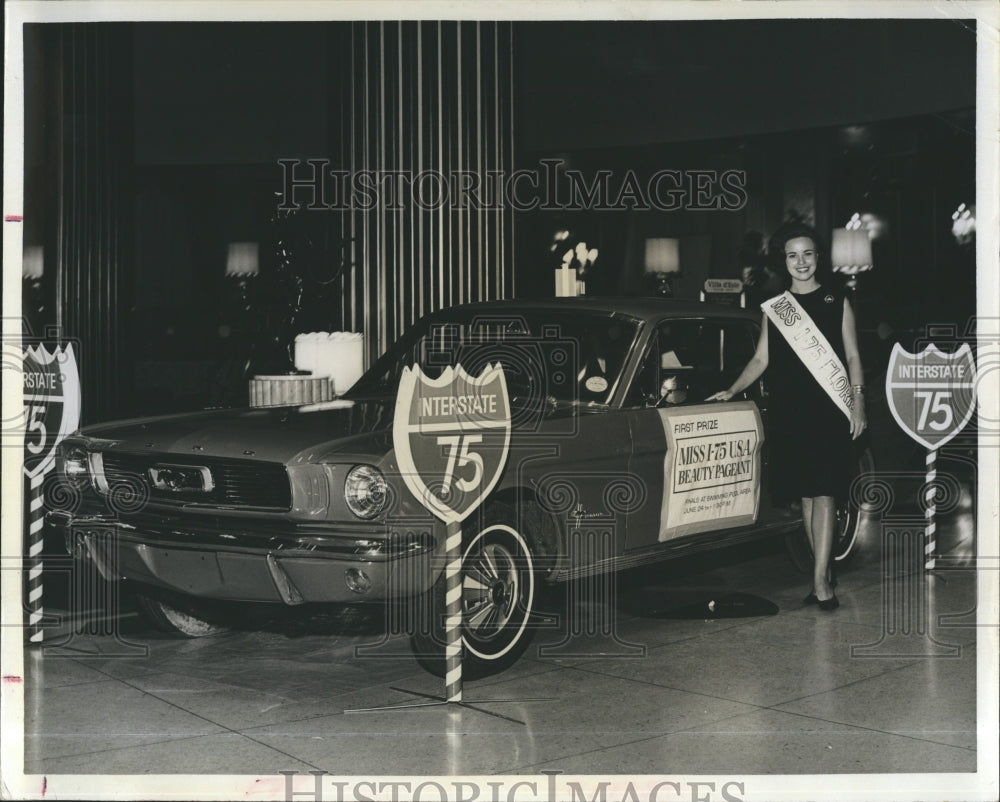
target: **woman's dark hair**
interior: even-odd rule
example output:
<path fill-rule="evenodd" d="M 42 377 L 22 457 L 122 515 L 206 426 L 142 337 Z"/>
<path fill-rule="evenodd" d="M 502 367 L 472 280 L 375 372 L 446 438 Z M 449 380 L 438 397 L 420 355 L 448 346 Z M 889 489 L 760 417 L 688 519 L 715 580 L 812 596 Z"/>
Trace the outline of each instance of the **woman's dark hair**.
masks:
<path fill-rule="evenodd" d="M 774 269 L 782 278 L 787 288 L 791 286 L 791 278 L 785 263 L 785 249 L 787 242 L 795 238 L 806 237 L 812 240 L 817 252 L 817 265 L 816 278 L 820 285 L 827 287 L 832 286 L 833 273 L 829 253 L 824 240 L 813 226 L 797 221 L 790 221 L 782 224 L 771 236 L 768 247 L 768 256 Z"/>

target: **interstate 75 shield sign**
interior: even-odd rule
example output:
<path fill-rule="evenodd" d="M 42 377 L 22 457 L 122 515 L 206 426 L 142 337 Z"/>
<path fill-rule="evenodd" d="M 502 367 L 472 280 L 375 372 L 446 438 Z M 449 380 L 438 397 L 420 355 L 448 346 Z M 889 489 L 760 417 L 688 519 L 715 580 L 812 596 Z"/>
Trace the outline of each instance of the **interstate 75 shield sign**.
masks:
<path fill-rule="evenodd" d="M 79 426 L 81 392 L 75 356 L 72 345 L 58 346 L 50 353 L 43 343 L 26 348 L 23 360 L 23 400 L 25 407 L 25 455 L 24 472 L 30 478 L 44 473 L 52 466 L 56 446 Z"/>
<path fill-rule="evenodd" d="M 912 354 L 897 343 L 893 348 L 886 375 L 886 391 L 890 409 L 897 422 L 910 437 L 930 450 L 938 449 L 958 434 L 970 419 L 975 407 L 975 365 L 969 345 L 965 343 L 953 353 L 947 355 L 931 343 L 919 354 Z"/>
<path fill-rule="evenodd" d="M 433 514 L 447 523 L 458 523 L 465 519 L 494 488 L 502 473 L 509 448 L 511 429 L 511 416 L 504 372 L 500 363 L 486 366 L 478 378 L 471 377 L 461 366 L 447 367 L 437 379 L 428 378 L 418 365 L 403 370 L 398 392 L 393 427 L 393 442 L 400 471 L 409 490 Z"/>

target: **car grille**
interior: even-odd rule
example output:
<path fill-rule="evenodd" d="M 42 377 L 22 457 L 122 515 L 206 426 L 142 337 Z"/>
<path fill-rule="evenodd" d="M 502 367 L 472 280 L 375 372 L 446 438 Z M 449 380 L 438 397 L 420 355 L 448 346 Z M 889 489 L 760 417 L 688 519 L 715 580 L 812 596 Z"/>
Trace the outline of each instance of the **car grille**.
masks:
<path fill-rule="evenodd" d="M 154 456 L 150 455 L 104 452 L 102 456 L 108 494 L 113 502 L 116 498 L 133 499 L 144 497 L 158 503 L 172 503 L 180 505 L 221 506 L 238 506 L 258 509 L 287 510 L 291 509 L 291 489 L 285 465 L 247 460 L 211 458 L 192 458 L 166 454 Z M 188 490 L 174 491 L 158 488 L 152 483 L 149 469 L 158 465 L 175 465 L 205 467 L 210 471 L 214 486 L 210 491 Z"/>

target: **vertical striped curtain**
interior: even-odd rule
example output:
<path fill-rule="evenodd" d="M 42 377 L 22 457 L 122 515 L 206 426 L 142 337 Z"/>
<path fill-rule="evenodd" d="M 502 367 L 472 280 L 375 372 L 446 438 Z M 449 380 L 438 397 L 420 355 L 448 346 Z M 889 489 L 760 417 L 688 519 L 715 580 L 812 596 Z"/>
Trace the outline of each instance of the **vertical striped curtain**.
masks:
<path fill-rule="evenodd" d="M 61 102 L 59 109 L 57 246 L 57 322 L 63 336 L 75 341 L 82 388 L 82 423 L 104 420 L 119 413 L 132 384 L 131 345 L 124 336 L 130 300 L 131 186 L 130 179 L 133 161 L 132 110 L 131 24 L 67 24 L 52 28 L 58 42 L 56 51 L 61 62 Z"/>
<path fill-rule="evenodd" d="M 502 198 L 503 177 L 497 182 L 495 173 L 509 174 L 513 168 L 511 30 L 509 22 L 359 22 L 337 27 L 331 36 L 329 59 L 337 92 L 332 105 L 335 153 L 354 184 L 363 170 L 379 176 L 398 171 L 395 200 L 381 179 L 376 203 L 354 191 L 350 208 L 341 218 L 342 236 L 348 243 L 350 262 L 344 276 L 341 310 L 345 328 L 365 333 L 368 363 L 384 351 L 410 324 L 425 313 L 455 304 L 509 297 L 514 293 L 512 260 L 513 219 Z M 478 191 L 462 195 L 460 184 L 471 187 L 478 183 Z"/>

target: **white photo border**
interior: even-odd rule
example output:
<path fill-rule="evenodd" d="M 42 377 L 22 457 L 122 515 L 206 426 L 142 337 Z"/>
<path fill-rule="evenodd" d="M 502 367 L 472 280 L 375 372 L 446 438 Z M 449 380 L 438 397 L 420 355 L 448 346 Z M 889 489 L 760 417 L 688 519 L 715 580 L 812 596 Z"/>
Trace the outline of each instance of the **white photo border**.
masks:
<path fill-rule="evenodd" d="M 322 0 L 311 2 L 18 2 L 5 4 L 3 316 L 4 359 L 2 405 L 3 421 L 18 420 L 23 411 L 19 373 L 8 368 L 8 348 L 20 349 L 22 235 L 18 217 L 23 211 L 24 145 L 23 24 L 36 22 L 423 19 L 593 20 L 835 18 L 924 18 L 977 20 L 977 313 L 980 321 L 996 321 L 997 331 L 980 330 L 983 339 L 1000 337 L 1000 227 L 998 223 L 998 92 L 1000 5 L 988 0 L 909 2 L 756 2 L 694 1 L 561 2 L 506 0 L 489 3 Z M 742 782 L 744 799 L 777 802 L 797 800 L 985 800 L 998 798 L 998 595 L 997 488 L 1000 475 L 1000 447 L 980 431 L 979 461 L 982 491 L 978 515 L 978 564 L 992 569 L 979 571 L 978 684 L 978 772 L 965 774 L 673 776 L 559 778 L 562 785 L 575 780 L 591 788 L 595 779 L 613 781 L 607 790 L 610 800 L 630 782 L 637 792 L 647 791 L 657 782 Z M 24 775 L 24 684 L 6 678 L 24 677 L 23 640 L 16 636 L 2 638 L 2 730 L 3 756 L 2 797 L 24 799 L 286 799 L 284 776 L 202 775 Z M 4 447 L 2 452 L 2 560 L 21 559 L 21 449 Z M 0 571 L 0 623 L 5 633 L 17 632 L 21 625 L 21 591 L 18 571 Z M 979 402 L 983 409 L 996 411 L 1000 405 L 1000 374 L 980 383 Z M 548 777 L 543 774 L 518 778 L 489 777 L 492 782 L 526 780 L 538 787 L 536 796 L 523 786 L 517 799 L 548 799 Z M 307 774 L 295 779 L 296 799 L 309 799 L 315 778 Z M 445 784 L 461 780 L 484 784 L 483 777 L 438 777 Z M 386 781 L 407 781 L 406 777 L 385 777 Z"/>

